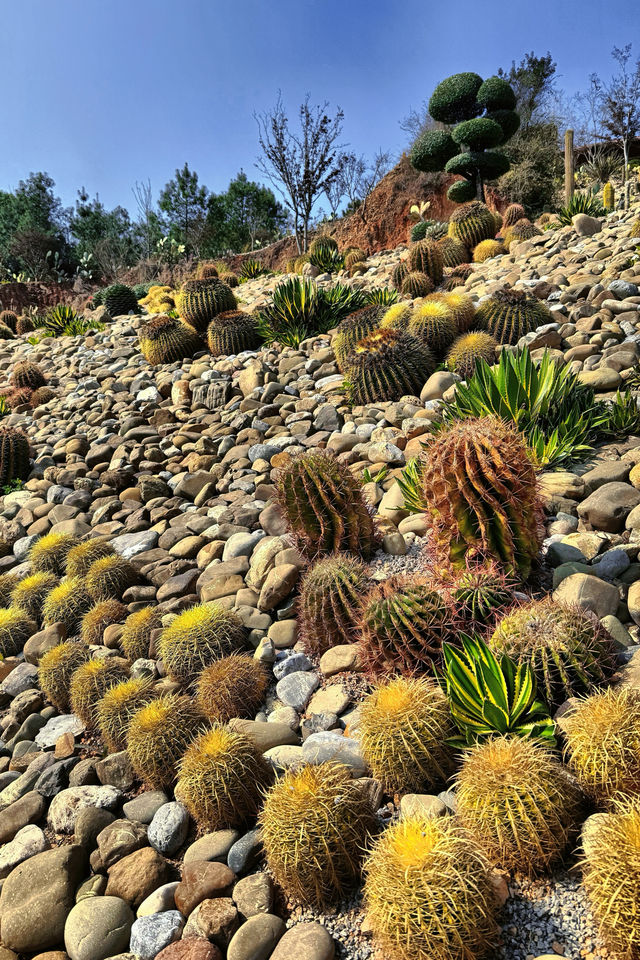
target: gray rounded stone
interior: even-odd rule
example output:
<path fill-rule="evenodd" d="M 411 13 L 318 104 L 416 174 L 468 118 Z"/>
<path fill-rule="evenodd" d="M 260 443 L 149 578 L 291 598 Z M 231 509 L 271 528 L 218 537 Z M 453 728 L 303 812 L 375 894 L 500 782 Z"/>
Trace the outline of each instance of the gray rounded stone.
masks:
<path fill-rule="evenodd" d="M 104 960 L 128 949 L 134 916 L 128 904 L 117 896 L 99 896 L 84 899 L 74 906 L 67 918 L 64 933 L 65 948 L 71 960 Z"/>
<path fill-rule="evenodd" d="M 272 953 L 285 931 L 285 923 L 278 917 L 271 914 L 259 914 L 250 918 L 239 929 L 231 940 L 227 953 L 227 960 L 266 960 Z"/>
<path fill-rule="evenodd" d="M 130 950 L 141 960 L 152 960 L 163 949 L 180 938 L 185 922 L 184 916 L 177 910 L 171 910 L 137 918 L 131 927 Z"/>
<path fill-rule="evenodd" d="M 189 816 L 187 811 L 181 803 L 173 801 L 164 805 L 157 810 L 148 829 L 148 840 L 150 845 L 163 855 L 171 856 L 184 844 L 189 828 Z"/>

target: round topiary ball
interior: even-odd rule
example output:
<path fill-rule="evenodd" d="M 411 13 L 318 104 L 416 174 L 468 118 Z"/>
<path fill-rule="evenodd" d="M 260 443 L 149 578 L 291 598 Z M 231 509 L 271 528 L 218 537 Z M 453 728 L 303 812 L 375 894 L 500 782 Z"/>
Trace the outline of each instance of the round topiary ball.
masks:
<path fill-rule="evenodd" d="M 430 98 L 428 107 L 430 116 L 435 120 L 449 125 L 478 116 L 484 108 L 477 102 L 477 95 L 484 81 L 478 74 L 471 72 L 464 72 L 450 76 L 437 85 Z"/>
<path fill-rule="evenodd" d="M 442 170 L 449 158 L 458 152 L 458 148 L 450 133 L 446 131 L 436 130 L 429 130 L 419 135 L 414 142 L 410 152 L 409 158 L 412 166 L 416 169 L 423 172 L 434 172 Z"/>

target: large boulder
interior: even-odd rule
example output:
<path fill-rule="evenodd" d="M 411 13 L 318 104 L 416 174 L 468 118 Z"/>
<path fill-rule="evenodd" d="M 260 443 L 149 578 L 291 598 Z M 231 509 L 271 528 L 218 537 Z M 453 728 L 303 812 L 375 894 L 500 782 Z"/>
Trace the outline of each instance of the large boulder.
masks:
<path fill-rule="evenodd" d="M 84 899 L 74 906 L 67 918 L 64 931 L 64 940 L 67 953 L 71 960 L 106 960 L 128 949 L 134 916 L 128 904 L 118 897 L 108 896 L 96 896 Z"/>

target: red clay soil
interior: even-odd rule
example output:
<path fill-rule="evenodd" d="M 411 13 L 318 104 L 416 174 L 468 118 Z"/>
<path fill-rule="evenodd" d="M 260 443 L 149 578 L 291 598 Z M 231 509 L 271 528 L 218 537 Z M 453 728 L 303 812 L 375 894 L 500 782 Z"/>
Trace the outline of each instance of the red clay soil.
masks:
<path fill-rule="evenodd" d="M 42 283 L 38 282 L 18 283 L 12 283 L 0 284 L 0 309 L 12 310 L 19 314 L 27 307 L 35 306 L 41 308 L 46 308 L 54 306 L 60 303 L 70 303 L 74 297 L 73 284 Z"/>

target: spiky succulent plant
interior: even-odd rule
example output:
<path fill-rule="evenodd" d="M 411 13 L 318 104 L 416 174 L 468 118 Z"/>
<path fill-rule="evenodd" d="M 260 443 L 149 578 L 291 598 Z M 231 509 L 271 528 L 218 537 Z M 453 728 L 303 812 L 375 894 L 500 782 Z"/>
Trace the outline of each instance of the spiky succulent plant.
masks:
<path fill-rule="evenodd" d="M 443 282 L 443 287 L 445 291 L 454 291 L 459 287 L 464 285 L 468 277 L 474 273 L 473 266 L 469 263 L 465 263 L 449 271 Z"/>
<path fill-rule="evenodd" d="M 491 334 L 481 330 L 476 331 L 472 330 L 458 337 L 451 345 L 446 357 L 447 366 L 464 380 L 468 380 L 472 377 L 479 358 L 491 365 L 495 360 L 498 343 Z"/>
<path fill-rule="evenodd" d="M 354 248 L 347 251 L 344 256 L 344 267 L 349 270 L 356 264 L 364 263 L 368 257 L 365 251 L 360 248 Z"/>
<path fill-rule="evenodd" d="M 156 698 L 139 709 L 130 720 L 127 735 L 127 749 L 133 767 L 140 779 L 151 787 L 160 788 L 172 785 L 176 777 L 177 764 L 190 744 L 208 725 L 192 698 L 175 694 L 166 694 Z"/>
<path fill-rule="evenodd" d="M 450 591 L 457 612 L 463 621 L 466 632 L 483 629 L 495 625 L 496 621 L 514 602 L 515 581 L 506 575 L 497 563 L 490 561 L 478 564 L 471 564 L 460 570 L 451 572 L 443 579 L 443 587 Z"/>
<path fill-rule="evenodd" d="M 332 646 L 354 642 L 357 633 L 359 608 L 362 598 L 370 584 L 364 564 L 357 558 L 338 553 L 322 559 L 311 566 L 305 574 L 300 588 L 299 611 L 298 621 L 301 641 L 306 652 L 315 656 L 320 656 Z"/>
<path fill-rule="evenodd" d="M 428 345 L 409 332 L 391 329 L 379 329 L 366 337 L 358 343 L 348 361 L 345 371 L 346 380 L 353 403 L 361 405 L 387 401 L 395 401 L 406 395 L 418 396 L 435 367 L 434 357 Z"/>
<path fill-rule="evenodd" d="M 385 308 L 377 303 L 362 308 L 349 315 L 339 324 L 332 342 L 334 352 L 339 369 L 344 372 L 349 359 L 358 342 L 374 331 L 379 326 L 380 322 L 385 315 Z"/>
<path fill-rule="evenodd" d="M 196 278 L 199 279 L 218 278 L 219 274 L 218 270 L 214 263 L 210 262 L 200 262 L 196 272 Z"/>
<path fill-rule="evenodd" d="M 608 806 L 612 801 L 623 800 L 640 796 L 640 692 L 633 688 L 617 686 L 595 693 L 583 700 L 563 718 L 562 724 L 566 739 L 566 760 L 584 792 L 600 806 Z"/>
<path fill-rule="evenodd" d="M 43 654 L 38 667 L 38 682 L 41 689 L 50 702 L 62 713 L 68 712 L 70 708 L 70 685 L 72 677 L 77 669 L 88 661 L 90 657 L 90 652 L 84 644 L 72 641 L 65 641 L 55 646 Z"/>
<path fill-rule="evenodd" d="M 488 239 L 479 243 L 473 250 L 473 262 L 480 263 L 505 253 L 506 249 L 503 243 L 498 240 Z"/>
<path fill-rule="evenodd" d="M 397 291 L 402 288 L 402 284 L 409 271 L 408 261 L 402 260 L 396 264 L 392 272 L 392 282 Z"/>
<path fill-rule="evenodd" d="M 272 770 L 251 738 L 216 723 L 191 743 L 178 766 L 178 780 L 176 792 L 197 824 L 199 828 L 211 831 L 241 826 L 256 815 L 260 805 L 262 794 L 272 781 Z"/>
<path fill-rule="evenodd" d="M 359 880 L 364 850 L 376 828 L 376 822 L 371 807 L 346 768 L 332 762 L 315 766 L 309 765 L 295 771 L 288 771 L 267 793 L 259 819 L 262 842 L 268 866 L 275 880 L 288 897 L 322 908 L 340 900 Z"/>
<path fill-rule="evenodd" d="M 438 242 L 438 246 L 441 251 L 443 259 L 443 264 L 445 268 L 453 268 L 469 262 L 470 256 L 466 246 L 459 240 L 445 235 Z"/>
<path fill-rule="evenodd" d="M 63 623 L 69 635 L 73 635 L 78 632 L 83 615 L 92 607 L 92 601 L 87 591 L 85 583 L 80 577 L 67 577 L 49 592 L 43 604 L 42 613 L 44 623 L 49 625 L 59 622 Z"/>
<path fill-rule="evenodd" d="M 97 721 L 100 732 L 107 748 L 111 752 L 124 750 L 127 745 L 127 733 L 129 724 L 138 710 L 152 701 L 155 696 L 152 680 L 137 678 L 129 678 L 117 683 L 109 688 L 98 702 L 96 709 Z"/>
<path fill-rule="evenodd" d="M 513 226 L 515 223 L 524 218 L 526 215 L 524 207 L 520 204 L 516 203 L 511 203 L 506 209 L 503 216 L 502 227 L 507 228 Z"/>
<path fill-rule="evenodd" d="M 20 577 L 16 574 L 10 571 L 6 573 L 0 574 L 0 607 L 2 608 L 11 606 L 12 601 L 12 593 L 14 589 L 20 582 Z"/>
<path fill-rule="evenodd" d="M 557 602 L 548 597 L 530 602 L 507 614 L 499 623 L 489 643 L 496 655 L 505 653 L 518 663 L 529 663 L 536 676 L 539 694 L 551 708 L 556 708 L 569 698 L 590 692 L 607 682 L 616 670 L 617 661 L 614 643 L 610 635 L 595 617 L 584 611 Z"/>
<path fill-rule="evenodd" d="M 380 324 L 380 328 L 406 329 L 412 316 L 412 305 L 404 301 L 394 304 L 385 312 Z"/>
<path fill-rule="evenodd" d="M 375 677 L 385 677 L 399 672 L 407 675 L 431 670 L 440 660 L 443 641 L 454 640 L 456 633 L 456 619 L 452 606 L 445 596 L 437 591 L 431 582 L 423 578 L 400 575 L 391 577 L 377 585 L 363 600 L 360 624 L 360 656 L 366 670 Z"/>
<path fill-rule="evenodd" d="M 97 603 L 83 616 L 81 624 L 81 640 L 87 644 L 102 644 L 104 632 L 108 626 L 122 622 L 127 615 L 127 608 L 115 598 L 110 598 Z"/>
<path fill-rule="evenodd" d="M 104 292 L 104 305 L 111 317 L 115 317 L 133 312 L 138 312 L 138 302 L 134 292 L 130 287 L 124 284 L 117 283 L 108 287 Z"/>
<path fill-rule="evenodd" d="M 467 294 L 447 292 L 449 293 L 436 292 L 427 297 L 427 301 L 443 303 L 449 310 L 453 316 L 459 333 L 464 333 L 474 325 L 475 313 L 474 303 Z"/>
<path fill-rule="evenodd" d="M 6 326 L 11 332 L 15 333 L 16 331 L 18 318 L 14 311 L 10 310 L 2 310 L 0 313 L 0 325 Z"/>
<path fill-rule="evenodd" d="M 30 317 L 25 315 L 18 317 L 16 324 L 16 335 L 22 336 L 28 333 L 33 332 L 35 328 L 33 322 Z"/>
<path fill-rule="evenodd" d="M 204 668 L 219 659 L 243 648 L 246 642 L 246 635 L 241 619 L 233 612 L 214 602 L 197 605 L 180 613 L 169 626 L 163 630 L 158 643 L 158 650 L 167 673 L 175 680 L 187 683 L 192 681 Z"/>
<path fill-rule="evenodd" d="M 401 283 L 401 290 L 402 294 L 413 299 L 426 296 L 433 292 L 434 285 L 430 278 L 424 273 L 417 271 L 412 271 L 406 273 Z"/>
<path fill-rule="evenodd" d="M 125 655 L 130 662 L 148 658 L 150 649 L 151 635 L 153 631 L 161 628 L 162 624 L 161 617 L 155 608 L 147 606 L 129 615 L 125 621 L 120 640 L 120 644 Z"/>
<path fill-rule="evenodd" d="M 440 561 L 455 567 L 479 559 L 496 559 L 508 573 L 527 577 L 540 548 L 539 509 L 535 472 L 522 439 L 514 427 L 497 418 L 472 418 L 447 425 L 426 442 L 422 464 L 422 493 L 433 535 L 433 548 Z"/>
<path fill-rule="evenodd" d="M 187 281 L 183 287 L 179 305 L 181 316 L 198 332 L 205 332 L 208 325 L 217 314 L 237 309 L 237 302 L 230 288 L 216 278 L 211 278 Z"/>
<path fill-rule="evenodd" d="M 93 563 L 97 560 L 115 553 L 114 549 L 106 539 L 94 538 L 71 547 L 66 558 L 66 572 L 69 577 L 85 577 Z"/>
<path fill-rule="evenodd" d="M 441 357 L 457 336 L 457 325 L 452 312 L 444 300 L 434 300 L 427 298 L 414 307 L 408 325 L 408 332 L 426 342 L 436 357 Z"/>
<path fill-rule="evenodd" d="M 468 832 L 463 829 L 455 818 L 408 817 L 391 824 L 377 841 L 365 865 L 366 878 L 364 892 L 366 914 L 381 955 L 390 960 L 465 960 L 490 954 L 498 940 L 495 896 L 490 877 L 491 865 Z"/>
<path fill-rule="evenodd" d="M 55 574 L 45 571 L 41 571 L 32 574 L 19 582 L 11 593 L 11 601 L 14 605 L 24 611 L 31 620 L 39 623 L 42 616 L 42 607 L 47 595 L 58 582 Z"/>
<path fill-rule="evenodd" d="M 95 560 L 88 570 L 85 581 L 88 592 L 94 602 L 110 599 L 121 599 L 127 588 L 138 582 L 138 574 L 134 566 L 126 559 L 114 553 Z"/>
<path fill-rule="evenodd" d="M 57 395 L 55 391 L 47 386 L 42 386 L 33 391 L 30 398 L 29 403 L 32 409 L 49 402 L 54 399 Z"/>
<path fill-rule="evenodd" d="M 20 653 L 33 631 L 33 622 L 27 613 L 22 609 L 16 606 L 5 608 L 0 608 L 0 656 L 4 658 L 14 656 Z"/>
<path fill-rule="evenodd" d="M 11 376 L 11 382 L 18 388 L 26 388 L 31 390 L 35 390 L 45 385 L 46 381 L 45 377 L 41 369 L 37 364 L 30 361 L 22 361 L 14 365 Z"/>
<path fill-rule="evenodd" d="M 481 241 L 495 238 L 495 222 L 492 214 L 486 205 L 478 201 L 473 201 L 463 204 L 454 211 L 450 217 L 448 233 L 450 237 L 460 240 L 469 250 L 473 250 Z"/>
<path fill-rule="evenodd" d="M 276 497 L 282 514 L 299 550 L 306 559 L 313 559 L 342 551 L 367 559 L 371 557 L 378 544 L 376 526 L 363 495 L 361 486 L 346 465 L 328 453 L 312 450 L 291 460 L 279 473 L 276 479 Z"/>
<path fill-rule="evenodd" d="M 126 664 L 120 658 L 103 658 L 99 659 L 91 659 L 77 668 L 71 677 L 70 688 L 70 701 L 73 712 L 77 714 L 88 727 L 94 726 L 97 722 L 97 713 L 98 703 L 109 689 L 127 678 L 128 672 Z"/>
<path fill-rule="evenodd" d="M 249 655 L 232 654 L 216 661 L 203 669 L 198 678 L 196 690 L 197 701 L 203 714 L 211 721 L 223 724 L 236 717 L 252 718 L 262 704 L 268 685 L 268 678 L 263 664 Z"/>
<path fill-rule="evenodd" d="M 236 354 L 246 350 L 253 350 L 259 346 L 260 340 L 255 321 L 251 315 L 237 310 L 230 310 L 216 315 L 209 325 L 207 331 L 207 340 L 209 349 L 213 356 L 218 356 Z"/>
<path fill-rule="evenodd" d="M 363 755 L 374 777 L 381 782 L 387 794 L 397 791 L 429 793 L 445 782 L 453 767 L 453 754 L 446 741 L 456 733 L 446 697 L 436 682 L 427 678 L 393 677 L 376 687 L 361 703 L 358 735 Z"/>
<path fill-rule="evenodd" d="M 546 871 L 562 856 L 578 824 L 581 802 L 580 792 L 559 762 L 547 748 L 532 740 L 506 736 L 494 738 L 473 747 L 466 754 L 456 782 L 457 814 L 462 825 L 467 828 L 495 865 L 507 870 L 517 869 L 529 875 Z"/>
<path fill-rule="evenodd" d="M 26 480 L 30 471 L 29 442 L 25 433 L 17 428 L 8 427 L 0 427 L 0 487 L 8 485 L 14 480 Z"/>
<path fill-rule="evenodd" d="M 181 319 L 164 315 L 153 316 L 139 327 L 139 340 L 141 353 L 148 362 L 154 365 L 172 363 L 191 357 L 197 352 L 202 350 L 202 342 L 195 329 Z"/>
<path fill-rule="evenodd" d="M 443 250 L 439 243 L 430 239 L 425 239 L 412 244 L 409 251 L 409 267 L 411 272 L 419 272 L 427 275 L 435 287 L 442 281 L 444 263 L 443 256 Z"/>

